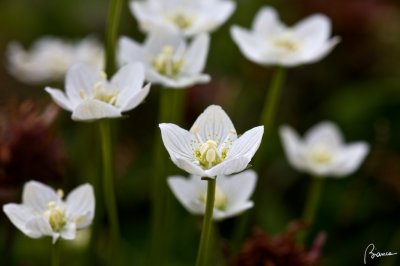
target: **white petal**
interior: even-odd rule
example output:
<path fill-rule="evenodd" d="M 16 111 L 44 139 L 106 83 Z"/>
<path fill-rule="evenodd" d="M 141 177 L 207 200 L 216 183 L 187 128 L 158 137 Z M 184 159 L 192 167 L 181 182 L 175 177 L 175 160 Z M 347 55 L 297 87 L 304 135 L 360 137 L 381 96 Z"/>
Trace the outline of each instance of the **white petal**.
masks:
<path fill-rule="evenodd" d="M 279 17 L 275 9 L 274 9 L 270 7 L 264 7 L 258 11 L 253 22 L 252 29 L 255 33 L 260 34 L 265 36 L 269 36 L 274 35 L 282 31 L 285 27 L 279 20 Z"/>
<path fill-rule="evenodd" d="M 228 175 L 239 172 L 245 169 L 248 165 L 250 161 L 250 158 L 246 157 L 236 157 L 232 159 L 227 159 L 215 166 L 210 169 L 205 171 L 207 177 L 215 177 L 219 175 Z"/>
<path fill-rule="evenodd" d="M 338 127 L 333 123 L 328 121 L 324 121 L 314 126 L 310 129 L 307 132 L 304 137 L 305 140 L 307 144 L 311 145 L 318 144 L 323 144 L 329 147 L 334 148 L 338 147 L 339 146 L 343 143 L 343 138 L 341 133 Z"/>
<path fill-rule="evenodd" d="M 331 31 L 331 23 L 328 17 L 324 15 L 320 14 L 314 14 L 302 20 L 296 24 L 293 28 L 294 33 L 300 38 L 307 41 L 311 41 L 318 44 L 326 41 L 330 37 Z"/>
<path fill-rule="evenodd" d="M 230 30 L 233 39 L 240 50 L 246 58 L 253 62 L 260 64 L 265 64 L 265 59 L 263 50 L 266 49 L 260 45 L 258 38 L 248 31 L 240 27 L 236 26 L 232 26 Z"/>
<path fill-rule="evenodd" d="M 163 123 L 159 125 L 161 131 L 162 139 L 164 144 L 169 154 L 173 160 L 178 157 L 187 160 L 192 161 L 194 160 L 194 156 L 192 148 L 190 146 L 191 138 L 191 134 L 187 131 L 174 124 Z"/>
<path fill-rule="evenodd" d="M 125 105 L 121 106 L 121 109 L 124 113 L 124 111 L 128 111 L 133 109 L 139 105 L 141 103 L 142 103 L 148 94 L 150 89 L 151 84 L 150 83 L 145 86 L 145 87 L 141 89 L 135 94 L 130 96 L 131 97 L 127 99 Z"/>
<path fill-rule="evenodd" d="M 191 213 L 194 214 L 199 215 L 204 213 L 204 206 L 196 204 L 196 200 L 200 198 L 205 191 L 206 187 L 206 182 L 201 180 L 201 176 L 192 176 L 188 179 L 184 177 L 180 176 L 170 176 L 167 180 L 169 186 L 173 193 L 181 204 Z"/>
<path fill-rule="evenodd" d="M 249 162 L 255 153 L 258 149 L 261 143 L 262 138 L 264 131 L 264 126 L 259 126 L 247 131 L 235 141 L 234 141 L 232 146 L 227 155 L 227 159 L 231 159 L 240 157 L 244 157 L 249 159 Z"/>
<path fill-rule="evenodd" d="M 175 158 L 171 158 L 172 160 L 177 166 L 190 174 L 199 176 L 204 177 L 215 177 L 216 175 L 211 176 L 207 174 L 207 172 L 203 170 L 200 166 L 194 163 L 193 160 L 184 159 L 184 158 L 177 157 Z"/>
<path fill-rule="evenodd" d="M 247 170 L 236 175 L 228 176 L 217 176 L 217 184 L 224 193 L 228 199 L 227 209 L 232 209 L 237 208 L 241 205 L 246 203 L 249 199 L 254 191 L 256 185 L 257 179 L 257 175 L 255 171 L 251 170 Z"/>
<path fill-rule="evenodd" d="M 204 5 L 202 10 L 197 14 L 197 20 L 185 31 L 187 36 L 192 36 L 200 33 L 209 32 L 213 31 L 224 23 L 232 14 L 236 7 L 236 3 L 232 1 L 210 1 L 206 4 L 203 0 Z"/>
<path fill-rule="evenodd" d="M 304 143 L 300 139 L 298 135 L 291 127 L 287 126 L 280 126 L 280 135 L 285 153 L 288 160 L 293 167 L 299 170 L 303 170 L 306 164 L 305 159 L 305 155 L 304 150 L 305 152 Z"/>
<path fill-rule="evenodd" d="M 216 219 L 216 220 L 220 220 L 232 217 L 239 215 L 245 211 L 253 207 L 254 205 L 255 204 L 251 201 L 248 201 L 240 205 L 236 205 L 235 208 L 228 209 L 223 212 Z"/>
<path fill-rule="evenodd" d="M 121 37 L 118 42 L 118 47 L 117 56 L 119 65 L 123 65 L 134 62 L 138 61 L 143 62 L 145 62 L 145 52 L 142 46 L 134 41 L 127 37 Z"/>
<path fill-rule="evenodd" d="M 102 72 L 90 66 L 85 64 L 77 63 L 68 69 L 65 80 L 66 94 L 72 103 L 78 103 L 82 101 L 81 96 L 80 97 L 82 91 L 90 95 L 90 92 L 96 83 L 103 80 Z"/>
<path fill-rule="evenodd" d="M 304 47 L 301 52 L 301 58 L 298 60 L 302 60 L 302 63 L 312 63 L 316 62 L 320 60 L 329 54 L 336 45 L 340 42 L 340 38 L 339 37 L 335 37 L 319 45 L 309 44 L 308 46 L 310 47 Z"/>
<path fill-rule="evenodd" d="M 14 225 L 15 226 L 26 235 L 27 235 L 31 237 L 38 237 L 38 236 L 37 232 L 32 232 L 26 228 L 26 224 L 31 220 L 35 218 L 32 208 L 29 207 L 24 205 L 9 203 L 11 204 L 7 204 L 3 205 L 3 211 Z"/>
<path fill-rule="evenodd" d="M 151 55 L 155 56 L 159 54 L 165 46 L 170 46 L 175 49 L 174 50 L 174 51 L 183 43 L 185 43 L 185 41 L 181 35 L 177 32 L 170 31 L 162 28 L 156 28 L 150 32 L 147 38 L 146 38 L 144 46 L 147 52 Z"/>
<path fill-rule="evenodd" d="M 36 181 L 28 181 L 24 186 L 22 200 L 23 204 L 30 207 L 35 211 L 41 213 L 48 209 L 48 203 L 52 201 L 58 201 L 59 197 L 55 191 L 50 187 L 46 185 Z"/>
<path fill-rule="evenodd" d="M 202 34 L 195 37 L 191 44 L 188 48 L 184 59 L 185 61 L 183 66 L 185 73 L 192 74 L 197 74 L 203 71 L 204 69 L 207 58 L 209 48 L 210 38 L 208 34 Z"/>
<path fill-rule="evenodd" d="M 54 233 L 49 223 L 44 217 L 45 216 L 38 216 L 28 221 L 26 225 L 26 230 L 31 233 L 29 234 L 31 235 L 27 235 L 33 238 L 38 238 L 42 236 L 52 236 Z"/>
<path fill-rule="evenodd" d="M 335 176 L 347 176 L 351 174 L 356 171 L 364 160 L 369 150 L 369 145 L 363 142 L 359 142 L 353 144 L 347 145 L 343 148 L 339 156 L 340 157 L 332 168 L 333 174 Z"/>
<path fill-rule="evenodd" d="M 61 232 L 60 235 L 63 239 L 71 240 L 75 239 L 76 235 L 76 226 L 74 222 L 70 222 L 66 224 L 66 225 Z M 53 243 L 55 243 L 56 239 L 53 238 Z"/>
<path fill-rule="evenodd" d="M 72 115 L 72 119 L 78 121 L 92 121 L 97 119 L 108 118 L 112 118 L 121 117 L 122 115 L 118 109 L 111 105 L 101 101 L 93 99 L 89 99 L 84 101 L 76 107 Z"/>
<path fill-rule="evenodd" d="M 76 222 L 76 226 L 78 229 L 83 228 L 89 225 L 92 221 L 94 216 L 95 208 L 95 199 L 94 195 L 93 188 L 90 184 L 85 184 L 80 186 L 75 189 L 68 195 L 66 199 L 68 215 Z"/>
<path fill-rule="evenodd" d="M 216 105 L 211 105 L 206 108 L 202 114 L 200 114 L 190 130 L 193 133 L 197 133 L 202 137 L 202 141 L 213 140 L 219 144 L 223 142 L 228 134 L 236 134 L 236 132 L 232 122 L 229 117 L 221 107 Z"/>
<path fill-rule="evenodd" d="M 66 95 L 61 90 L 55 89 L 48 87 L 47 88 L 46 86 L 45 91 L 49 93 L 53 100 L 62 108 L 68 111 L 72 112 L 73 108 L 74 108 L 71 103 L 69 99 L 67 99 Z"/>

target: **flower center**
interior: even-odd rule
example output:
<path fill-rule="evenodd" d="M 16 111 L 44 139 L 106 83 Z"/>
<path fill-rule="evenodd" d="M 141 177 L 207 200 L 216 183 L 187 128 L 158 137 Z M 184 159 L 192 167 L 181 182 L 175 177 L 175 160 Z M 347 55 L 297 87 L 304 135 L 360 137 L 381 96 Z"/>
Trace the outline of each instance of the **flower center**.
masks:
<path fill-rule="evenodd" d="M 322 145 L 317 147 L 311 152 L 311 159 L 314 163 L 324 165 L 331 163 L 333 159 L 333 155 L 332 154 L 325 146 Z"/>
<path fill-rule="evenodd" d="M 151 63 L 155 70 L 162 75 L 170 77 L 176 77 L 181 71 L 184 62 L 182 58 L 174 58 L 174 48 L 168 45 L 163 47 L 159 55 L 154 58 Z"/>
<path fill-rule="evenodd" d="M 85 100 L 86 99 L 95 99 L 106 103 L 111 105 L 116 106 L 117 100 L 119 95 L 119 91 L 117 90 L 111 90 L 106 87 L 108 85 L 106 79 L 105 72 L 104 74 L 104 80 L 98 82 L 94 84 L 93 88 L 91 90 L 91 96 L 86 95 L 85 91 L 83 90 L 80 91 L 80 95 L 81 99 Z"/>
<path fill-rule="evenodd" d="M 279 36 L 272 41 L 274 46 L 280 50 L 290 53 L 296 52 L 299 48 L 299 43 L 293 38 L 293 34 L 290 32 L 285 32 Z"/>
<path fill-rule="evenodd" d="M 60 206 L 59 207 L 55 201 L 50 201 L 48 204 L 48 208 L 44 213 L 44 215 L 48 221 L 53 231 L 58 232 L 63 229 L 67 221 L 64 209 L 63 210 Z"/>
<path fill-rule="evenodd" d="M 166 16 L 168 20 L 175 24 L 175 25 L 181 29 L 186 29 L 190 27 L 193 23 L 193 16 L 188 15 L 186 11 L 186 13 L 182 10 L 178 10 L 174 12 L 173 13 Z"/>
<path fill-rule="evenodd" d="M 227 196 L 226 196 L 218 186 L 216 186 L 215 195 L 214 208 L 221 210 L 224 210 L 226 207 L 228 200 Z M 201 196 L 200 201 L 203 202 L 204 204 L 206 203 L 207 195 L 207 191 Z"/>

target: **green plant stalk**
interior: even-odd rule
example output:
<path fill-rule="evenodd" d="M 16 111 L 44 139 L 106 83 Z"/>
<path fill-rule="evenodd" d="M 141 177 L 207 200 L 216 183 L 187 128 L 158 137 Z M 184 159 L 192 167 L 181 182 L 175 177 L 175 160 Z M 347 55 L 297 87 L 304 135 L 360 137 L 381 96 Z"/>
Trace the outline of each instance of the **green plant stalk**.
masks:
<path fill-rule="evenodd" d="M 99 121 L 102 154 L 103 172 L 103 192 L 107 215 L 108 221 L 110 225 L 111 233 L 111 241 L 110 246 L 112 247 L 112 251 L 116 250 L 118 244 L 120 232 L 119 231 L 119 224 L 118 217 L 115 194 L 114 185 L 113 167 L 112 160 L 111 135 L 110 120 L 106 119 Z M 111 258 L 113 252 L 111 252 Z"/>
<path fill-rule="evenodd" d="M 212 229 L 213 213 L 215 197 L 216 183 L 216 178 L 208 178 L 207 181 L 208 182 L 207 187 L 207 191 L 206 206 L 201 235 L 197 258 L 196 262 L 196 266 L 206 266 L 208 257 L 208 251 L 210 243 L 210 237 Z"/>
<path fill-rule="evenodd" d="M 106 39 L 105 63 L 105 70 L 108 76 L 110 77 L 115 73 L 116 69 L 116 43 L 119 25 L 123 0 L 111 0 L 109 4 L 107 24 Z"/>
<path fill-rule="evenodd" d="M 60 264 L 60 256 L 59 251 L 60 253 L 59 246 L 59 240 L 54 243 L 55 244 L 51 243 L 52 247 L 51 265 L 54 266 L 59 266 Z"/>

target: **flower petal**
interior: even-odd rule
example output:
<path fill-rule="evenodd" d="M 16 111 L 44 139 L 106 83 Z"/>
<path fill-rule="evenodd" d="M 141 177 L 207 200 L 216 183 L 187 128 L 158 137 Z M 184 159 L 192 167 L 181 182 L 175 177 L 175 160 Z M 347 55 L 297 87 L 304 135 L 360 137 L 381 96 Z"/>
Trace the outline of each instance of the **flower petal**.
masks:
<path fill-rule="evenodd" d="M 332 175 L 340 177 L 341 176 L 347 176 L 351 174 L 357 170 L 365 158 L 369 150 L 369 145 L 364 142 L 356 142 L 358 143 L 351 144 L 344 147 L 339 155 L 340 157 L 332 168 Z"/>
<path fill-rule="evenodd" d="M 249 31 L 237 26 L 232 26 L 230 30 L 233 39 L 240 50 L 246 58 L 253 62 L 260 64 L 264 64 L 265 62 L 264 50 L 265 48 L 261 46 L 257 37 L 253 35 L 254 34 Z"/>
<path fill-rule="evenodd" d="M 266 36 L 270 36 L 280 32 L 286 27 L 279 21 L 279 17 L 276 11 L 276 10 L 271 7 L 262 7 L 257 13 L 254 20 L 253 21 L 252 29 L 255 33 L 260 34 Z"/>
<path fill-rule="evenodd" d="M 187 131 L 174 124 L 167 123 L 159 124 L 164 145 L 172 159 L 179 157 L 179 158 L 187 160 L 192 161 L 194 160 L 194 156 L 192 148 L 190 146 L 191 138 L 191 134 Z"/>
<path fill-rule="evenodd" d="M 49 223 L 44 217 L 45 216 L 38 216 L 28 221 L 26 225 L 26 230 L 31 234 L 27 236 L 29 236 L 33 238 L 38 238 L 42 236 L 53 236 L 54 233 Z M 53 243 L 55 242 L 53 237 Z"/>
<path fill-rule="evenodd" d="M 205 175 L 202 176 L 212 177 L 215 177 L 219 175 L 228 175 L 239 172 L 245 169 L 248 165 L 250 161 L 250 158 L 246 157 L 234 157 L 236 158 L 229 159 L 224 161 L 208 170 L 205 171 Z"/>
<path fill-rule="evenodd" d="M 236 131 L 234 127 L 232 122 L 229 117 L 221 107 L 216 105 L 211 105 L 206 108 L 202 114 L 201 113 L 189 131 L 196 134 L 198 133 L 204 142 L 208 140 L 214 140 L 219 144 L 223 142 L 228 135 L 236 134 Z"/>
<path fill-rule="evenodd" d="M 320 14 L 315 14 L 305 18 L 297 23 L 293 28 L 293 32 L 300 38 L 306 41 L 311 41 L 315 44 L 323 43 L 330 37 L 331 31 L 331 23 L 329 18 L 324 15 Z"/>
<path fill-rule="evenodd" d="M 69 99 L 67 99 L 66 95 L 60 90 L 48 87 L 47 88 L 46 86 L 45 91 L 49 93 L 53 100 L 62 108 L 68 111 L 72 112 L 73 108 L 74 108 L 71 103 Z"/>
<path fill-rule="evenodd" d="M 72 119 L 78 121 L 92 121 L 97 119 L 108 118 L 112 118 L 121 117 L 122 115 L 118 109 L 111 105 L 101 101 L 93 99 L 89 99 L 84 101 L 76 107 L 72 115 Z"/>
<path fill-rule="evenodd" d="M 68 195 L 66 199 L 68 215 L 73 219 L 76 224 L 76 228 L 79 229 L 83 228 L 89 225 L 92 221 L 94 216 L 95 210 L 95 199 L 94 195 L 93 188 L 90 184 L 85 184 L 80 186 L 75 189 Z"/>
<path fill-rule="evenodd" d="M 124 111 L 128 111 L 133 109 L 139 105 L 141 103 L 142 103 L 148 94 L 151 86 L 151 84 L 149 83 L 143 88 L 139 90 L 136 94 L 132 95 L 126 100 L 125 105 L 121 106 L 121 109 L 124 113 Z"/>
<path fill-rule="evenodd" d="M 287 126 L 281 126 L 280 129 L 280 135 L 285 153 L 288 160 L 293 167 L 299 170 L 303 170 L 306 163 L 304 150 L 305 152 L 304 144 L 297 134 L 291 127 Z"/>
<path fill-rule="evenodd" d="M 49 202 L 53 201 L 57 201 L 60 199 L 56 192 L 50 187 L 42 183 L 35 181 L 28 181 L 24 186 L 23 190 L 22 203 L 27 206 L 32 208 L 35 212 L 41 213 L 47 210 Z"/>
<path fill-rule="evenodd" d="M 199 176 L 204 177 L 215 177 L 215 175 L 213 176 L 208 175 L 206 171 L 203 170 L 200 166 L 196 164 L 191 160 L 186 159 L 178 157 L 174 158 L 171 158 L 172 160 L 177 166 L 190 174 Z"/>
<path fill-rule="evenodd" d="M 314 126 L 306 132 L 304 137 L 305 141 L 308 145 L 319 144 L 323 144 L 331 148 L 336 148 L 342 145 L 343 141 L 342 135 L 338 127 L 332 122 L 324 121 Z"/>
<path fill-rule="evenodd" d="M 3 205 L 3 210 L 14 226 L 15 226 L 22 232 L 26 235 L 30 237 L 35 238 L 40 236 L 37 232 L 33 232 L 29 230 L 26 228 L 26 224 L 31 220 L 35 218 L 32 208 L 29 207 L 21 204 L 17 204 L 12 203 Z"/>
<path fill-rule="evenodd" d="M 141 62 L 145 62 L 145 53 L 143 47 L 139 44 L 127 37 L 121 37 L 118 42 L 118 47 L 117 56 L 119 65 L 123 65 L 134 62 L 138 61 Z"/>
<path fill-rule="evenodd" d="M 214 211 L 214 215 L 216 220 L 220 220 L 225 219 L 239 215 L 245 211 L 253 207 L 254 205 L 255 204 L 251 201 L 248 201 L 240 205 L 235 206 L 234 208 L 228 209 L 221 213 L 220 215 L 216 216 L 215 213 L 215 208 Z"/>
<path fill-rule="evenodd" d="M 231 159 L 241 157 L 245 157 L 250 161 L 259 147 L 261 143 L 262 138 L 264 131 L 264 126 L 259 126 L 254 128 L 247 131 L 235 141 L 233 142 L 232 146 L 227 155 L 227 159 Z"/>
<path fill-rule="evenodd" d="M 204 69 L 207 58 L 209 48 L 210 38 L 208 34 L 201 34 L 196 36 L 187 50 L 184 60 L 185 60 L 183 68 L 185 72 L 189 74 L 197 74 L 203 71 Z"/>
<path fill-rule="evenodd" d="M 66 224 L 66 225 L 60 233 L 60 236 L 64 239 L 71 240 L 75 239 L 76 235 L 76 224 L 74 222 L 70 222 Z M 54 244 L 57 239 L 58 238 L 53 238 L 53 242 Z"/>

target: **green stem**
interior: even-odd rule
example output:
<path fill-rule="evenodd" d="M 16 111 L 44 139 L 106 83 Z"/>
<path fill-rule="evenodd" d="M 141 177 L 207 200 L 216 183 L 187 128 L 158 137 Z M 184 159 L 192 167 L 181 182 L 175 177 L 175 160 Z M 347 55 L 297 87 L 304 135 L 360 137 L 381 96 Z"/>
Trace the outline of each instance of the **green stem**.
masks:
<path fill-rule="evenodd" d="M 118 217 L 114 187 L 113 168 L 112 159 L 111 138 L 111 134 L 110 121 L 106 119 L 99 121 L 101 140 L 102 155 L 103 171 L 103 191 L 107 214 L 108 220 L 110 224 L 111 232 L 111 241 L 110 245 L 112 248 L 112 250 L 116 250 L 119 238 L 119 226 Z"/>
<path fill-rule="evenodd" d="M 52 253 L 51 262 L 51 266 L 58 266 L 60 265 L 59 261 L 60 263 L 59 245 L 59 240 L 54 243 L 54 245 L 52 242 Z"/>
<path fill-rule="evenodd" d="M 319 177 L 313 177 L 311 182 L 312 182 L 308 193 L 306 202 L 302 218 L 304 223 L 305 222 L 309 227 L 310 229 L 312 225 L 313 225 L 318 208 L 319 203 L 323 187 L 324 179 Z M 301 233 L 299 234 L 299 238 L 298 238 L 300 242 L 304 242 L 307 235 L 308 230 Z"/>
<path fill-rule="evenodd" d="M 115 73 L 116 69 L 116 42 L 122 6 L 123 0 L 111 0 L 109 5 L 108 14 L 107 24 L 106 41 L 105 65 L 107 75 L 111 77 Z"/>
<path fill-rule="evenodd" d="M 213 213 L 215 197 L 216 183 L 216 178 L 207 179 L 208 183 L 207 187 L 207 191 L 206 206 L 201 235 L 199 248 L 196 262 L 196 266 L 203 266 L 207 265 L 207 260 L 208 256 L 207 256 L 209 245 L 210 236 L 212 225 Z"/>

